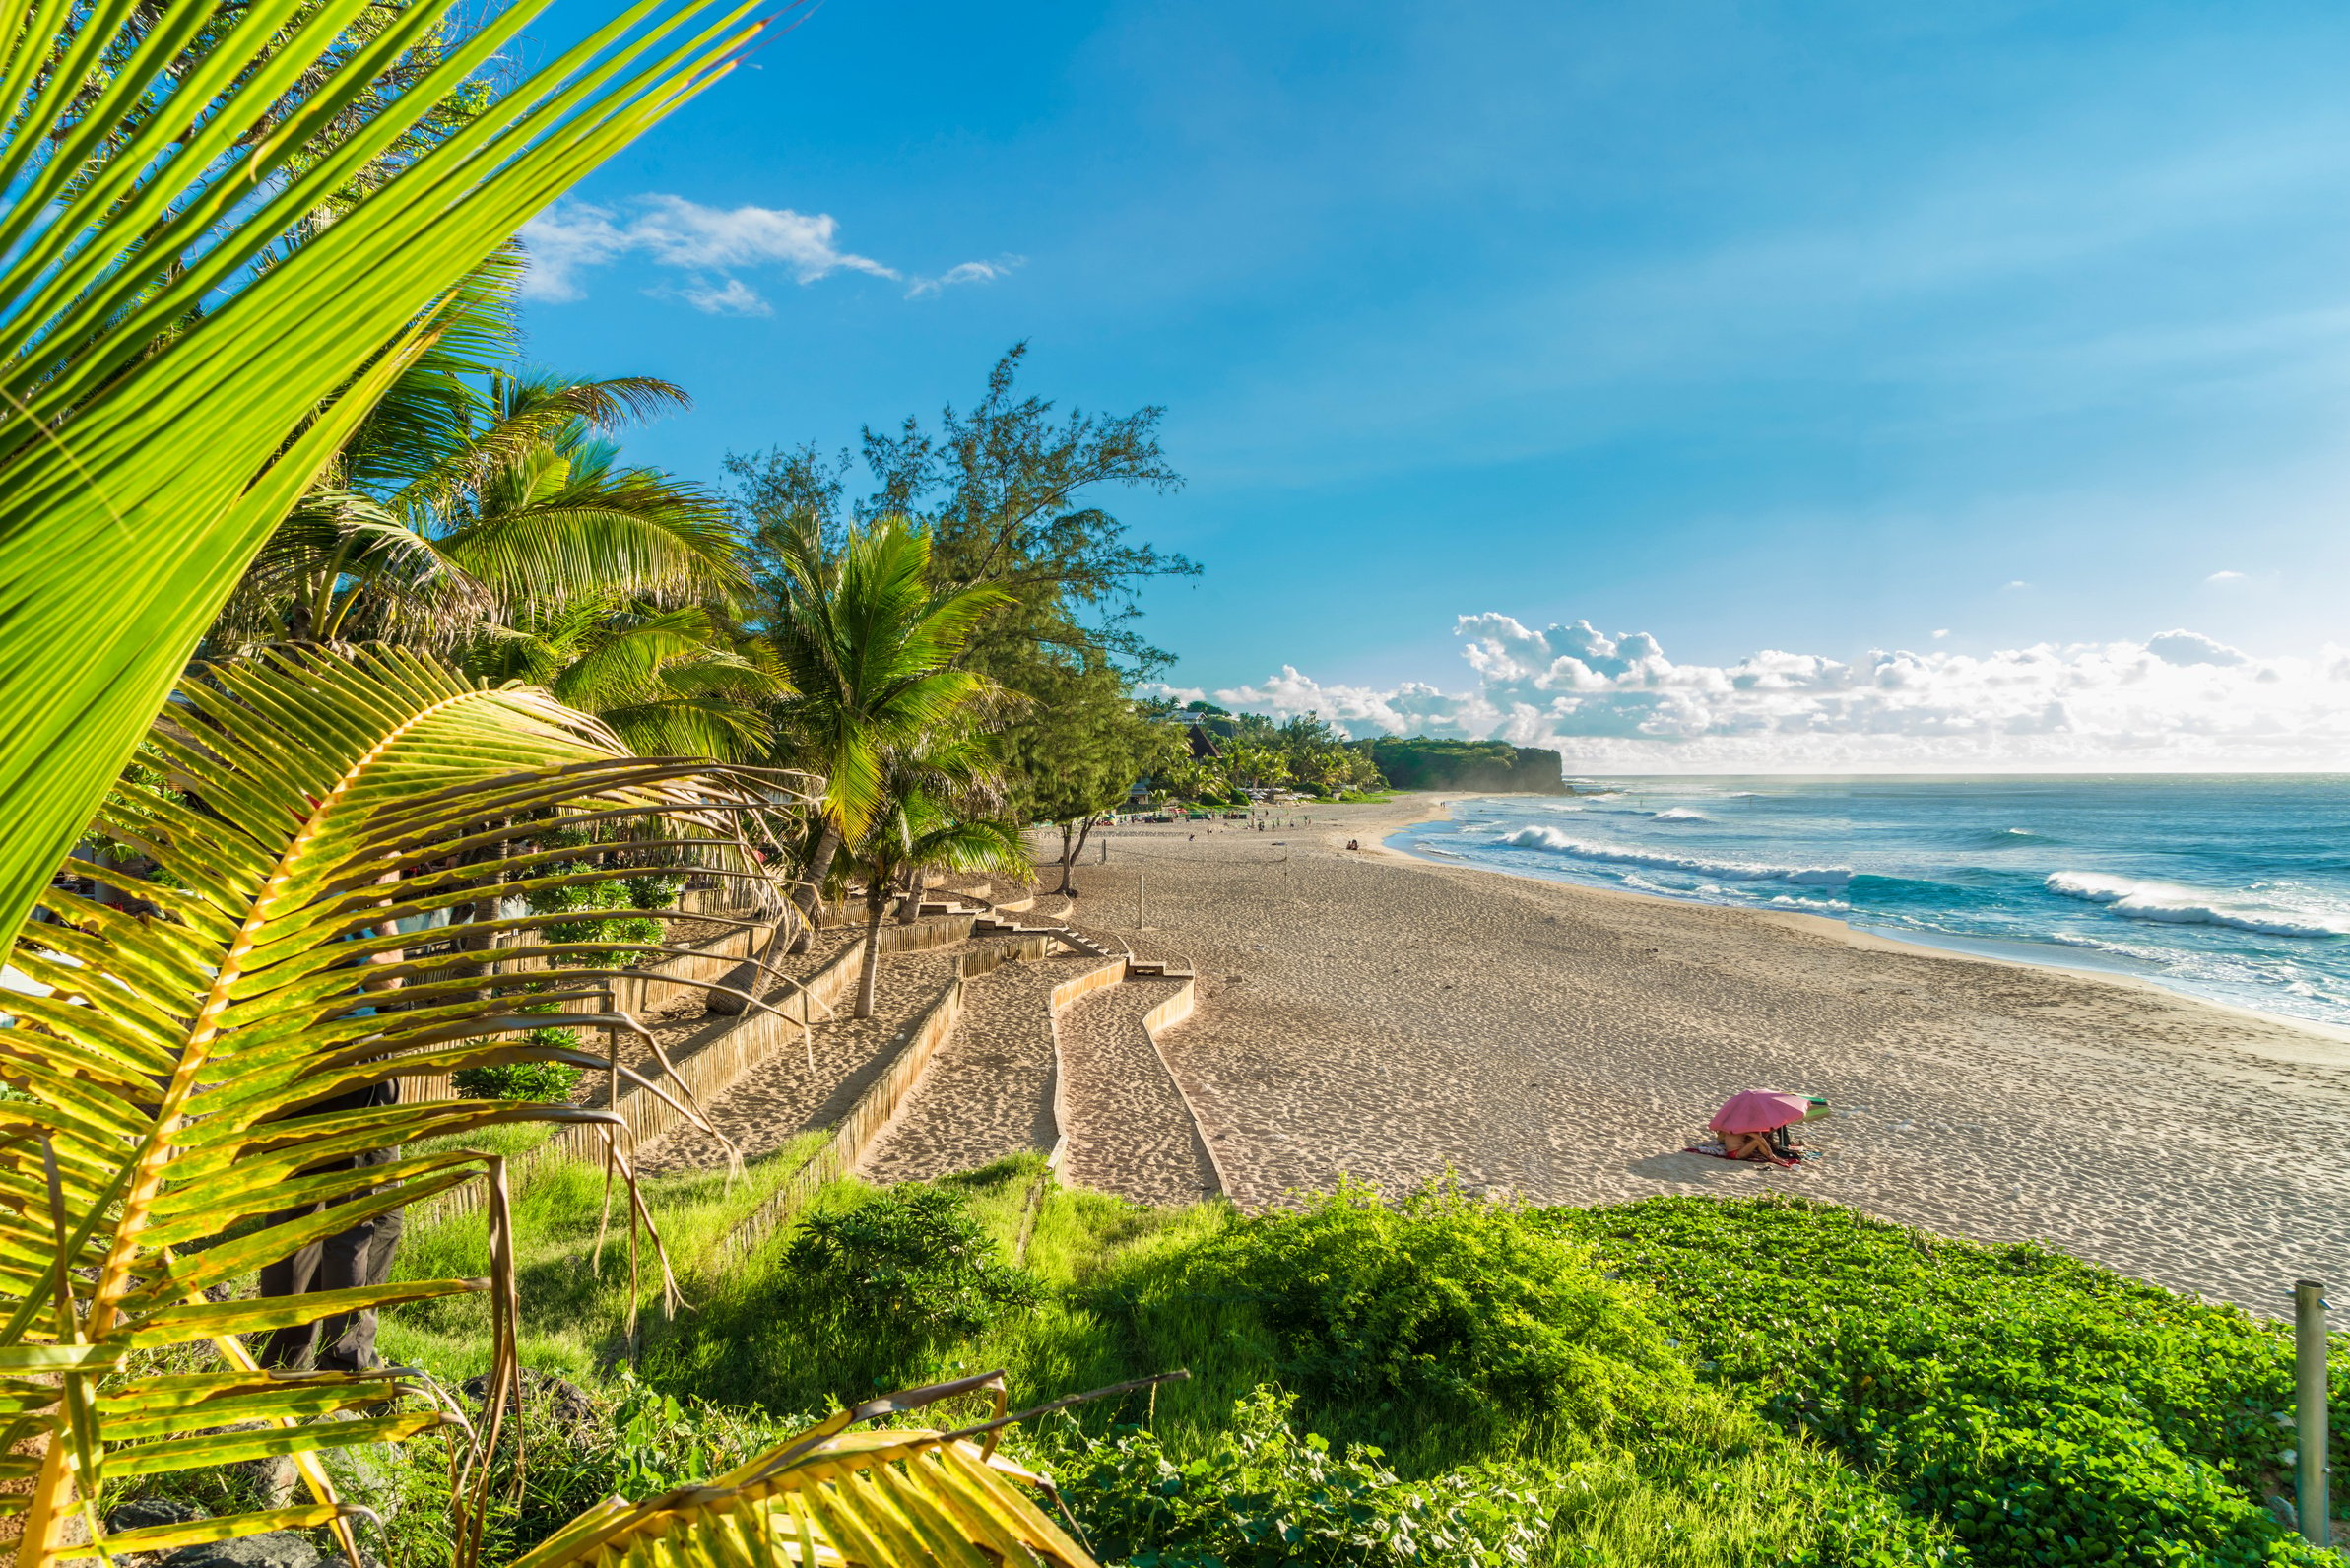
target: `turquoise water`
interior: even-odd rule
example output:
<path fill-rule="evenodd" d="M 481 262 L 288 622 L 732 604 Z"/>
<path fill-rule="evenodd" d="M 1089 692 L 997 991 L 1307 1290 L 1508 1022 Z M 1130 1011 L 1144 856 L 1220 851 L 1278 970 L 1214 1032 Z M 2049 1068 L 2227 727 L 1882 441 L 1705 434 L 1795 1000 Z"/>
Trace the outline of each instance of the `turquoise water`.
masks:
<path fill-rule="evenodd" d="M 2196 996 L 2296 1018 L 2350 1026 L 2350 776 L 2171 776 L 1836 779 L 1637 778 L 1576 781 L 1574 798 L 1454 800 L 1451 818 L 1395 834 L 1390 844 L 1434 858 L 1670 897 L 1832 916 L 1886 935 L 2014 958 L 2134 974 Z"/>

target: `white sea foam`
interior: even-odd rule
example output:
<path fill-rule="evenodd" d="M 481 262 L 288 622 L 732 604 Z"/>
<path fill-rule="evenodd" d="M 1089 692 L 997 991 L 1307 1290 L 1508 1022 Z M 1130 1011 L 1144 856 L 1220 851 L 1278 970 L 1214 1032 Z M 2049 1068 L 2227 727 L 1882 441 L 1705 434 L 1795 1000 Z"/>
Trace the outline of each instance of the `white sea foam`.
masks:
<path fill-rule="evenodd" d="M 2225 896 L 2176 884 L 2082 873 L 2060 872 L 2049 875 L 2044 882 L 2050 891 L 2104 906 L 2114 914 L 2163 924 L 2207 925 L 2266 935 L 2309 938 L 2350 935 L 2350 918 L 2231 901 Z"/>
<path fill-rule="evenodd" d="M 1599 844 L 1573 838 L 1555 828 L 1539 825 L 1523 828 L 1504 836 L 1499 842 L 1515 847 L 1540 849 L 1595 863 L 1639 867 L 1729 881 L 1779 881 L 1797 884 L 1841 887 L 1848 883 L 1851 874 L 1848 868 L 1799 868 L 1712 861 Z"/>
<path fill-rule="evenodd" d="M 1711 820 L 1707 814 L 1691 808 L 1673 808 L 1653 814 L 1652 819 L 1659 821 L 1700 821 Z"/>
<path fill-rule="evenodd" d="M 1818 899 L 1775 893 L 1768 901 L 1772 906 L 1824 915 L 1850 914 L 1852 906 L 1848 900 L 1835 898 Z"/>

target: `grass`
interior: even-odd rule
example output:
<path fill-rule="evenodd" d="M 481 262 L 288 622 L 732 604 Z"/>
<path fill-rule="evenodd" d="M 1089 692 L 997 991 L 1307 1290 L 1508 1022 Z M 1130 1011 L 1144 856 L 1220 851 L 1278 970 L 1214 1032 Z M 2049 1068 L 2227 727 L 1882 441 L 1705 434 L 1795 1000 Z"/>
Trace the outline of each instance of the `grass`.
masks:
<path fill-rule="evenodd" d="M 606 1489 L 634 1497 L 734 1462 L 842 1400 L 1002 1366 L 1022 1403 L 1183 1366 L 1192 1380 L 1072 1411 L 1012 1440 L 1017 1453 L 1054 1473 L 1104 1560 L 1166 1567 L 1436 1561 L 1672 1568 L 1761 1565 L 2319 1564 L 2260 1504 L 2281 1484 L 2290 1343 L 2275 1327 L 2035 1247 L 1986 1247 L 1927 1235 L 1821 1205 L 1669 1198 L 1594 1209 L 1514 1208 L 1436 1189 L 1396 1204 L 1353 1189 L 1297 1211 L 1242 1217 L 1220 1203 L 1156 1210 L 1054 1186 L 1035 1155 L 938 1183 L 950 1200 L 840 1181 L 822 1188 L 793 1227 L 721 1270 L 713 1246 L 805 1156 L 795 1146 L 728 1182 L 718 1175 L 654 1178 L 645 1187 L 692 1310 L 661 1318 L 648 1270 L 631 1290 L 620 1247 L 591 1263 L 602 1179 L 577 1168 L 543 1173 L 519 1197 L 526 1363 L 596 1389 L 618 1411 L 609 1431 L 538 1434 L 524 1499 L 497 1530 L 517 1549 Z M 482 1303 L 464 1300 L 387 1313 L 385 1350 L 460 1378 L 487 1362 Z M 480 1273 L 488 1261 L 480 1217 L 418 1226 L 402 1260 L 410 1275 Z M 635 1345 L 624 1333 L 630 1300 L 645 1310 Z M 403 1556 L 433 1562 L 423 1526 Z"/>
<path fill-rule="evenodd" d="M 525 1365 L 579 1381 L 600 1382 L 627 1359 L 627 1325 L 632 1304 L 646 1330 L 661 1316 L 659 1267 L 648 1240 L 631 1274 L 624 1201 L 614 1196 L 611 1225 L 599 1257 L 596 1242 L 606 1214 L 605 1179 L 598 1168 L 565 1162 L 533 1173 L 512 1198 L 522 1308 L 520 1352 Z M 819 1133 L 801 1136 L 731 1179 L 722 1171 L 649 1177 L 642 1182 L 643 1199 L 674 1267 L 683 1264 L 691 1279 L 693 1266 L 827 1141 L 829 1135 Z M 489 1302 L 481 1296 L 416 1304 L 384 1314 L 379 1333 L 380 1349 L 391 1360 L 426 1365 L 445 1380 L 459 1380 L 488 1370 Z M 479 1277 L 490 1273 L 487 1215 L 477 1212 L 414 1226 L 402 1240 L 396 1278 Z M 541 1132 L 545 1129 L 497 1128 L 464 1142 L 486 1148 L 501 1134 Z"/>

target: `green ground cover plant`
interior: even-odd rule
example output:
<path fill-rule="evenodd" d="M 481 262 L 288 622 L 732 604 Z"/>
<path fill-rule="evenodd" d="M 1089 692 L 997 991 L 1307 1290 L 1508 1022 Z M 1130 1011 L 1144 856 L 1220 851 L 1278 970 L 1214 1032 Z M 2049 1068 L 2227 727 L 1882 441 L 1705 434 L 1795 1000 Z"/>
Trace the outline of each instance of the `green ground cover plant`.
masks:
<path fill-rule="evenodd" d="M 1981 1246 L 1876 1221 L 1848 1209 L 1796 1202 L 1661 1198 L 1609 1209 L 1541 1210 L 1540 1222 L 1598 1247 L 1598 1255 L 1651 1291 L 1655 1314 L 1693 1355 L 1701 1378 L 1834 1449 L 1914 1513 L 1945 1523 L 1979 1565 L 2326 1563 L 2261 1505 L 2290 1487 L 2292 1344 L 2285 1327 L 2134 1280 L 2035 1244 Z M 2331 1463 L 2350 1461 L 2350 1422 L 2335 1420 Z M 2335 1351 L 2333 1408 L 2341 1411 L 2350 1374 Z"/>

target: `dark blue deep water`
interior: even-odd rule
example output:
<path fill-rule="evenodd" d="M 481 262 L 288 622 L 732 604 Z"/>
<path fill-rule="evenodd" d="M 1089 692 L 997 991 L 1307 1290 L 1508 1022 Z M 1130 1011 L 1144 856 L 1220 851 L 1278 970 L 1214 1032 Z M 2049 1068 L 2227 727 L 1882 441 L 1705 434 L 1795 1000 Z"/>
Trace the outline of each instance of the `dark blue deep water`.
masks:
<path fill-rule="evenodd" d="M 1833 916 L 1881 934 L 2002 956 L 2130 973 L 2196 996 L 2292 1017 L 2350 1026 L 2350 776 L 2120 776 L 1801 780 L 1778 777 L 1578 780 L 1574 799 L 1466 799 L 1450 802 L 1452 817 L 1395 835 L 1394 846 L 1460 863 L 1665 896 Z"/>

